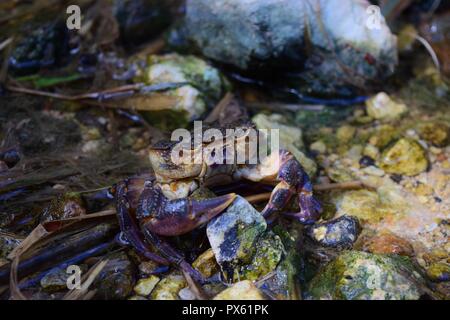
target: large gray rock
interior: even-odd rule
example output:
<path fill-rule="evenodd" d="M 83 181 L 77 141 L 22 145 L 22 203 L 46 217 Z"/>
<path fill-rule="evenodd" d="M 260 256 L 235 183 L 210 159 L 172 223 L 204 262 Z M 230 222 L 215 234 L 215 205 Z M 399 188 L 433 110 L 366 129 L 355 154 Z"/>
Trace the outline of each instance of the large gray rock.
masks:
<path fill-rule="evenodd" d="M 243 70 L 277 69 L 281 71 L 297 72 L 298 80 L 307 82 L 310 89 L 319 92 L 332 92 L 349 87 L 362 88 L 368 86 L 372 80 L 379 80 L 392 73 L 397 61 L 396 38 L 391 33 L 384 20 L 380 20 L 379 29 L 369 28 L 367 24 L 372 15 L 367 9 L 369 3 L 365 0 L 225 0 L 187 0 L 185 31 L 189 40 L 206 56 L 219 62 L 231 65 Z"/>
<path fill-rule="evenodd" d="M 264 219 L 258 211 L 254 209 L 252 205 L 243 198 L 238 196 L 225 212 L 210 222 L 207 227 L 207 235 L 217 262 L 220 266 L 228 281 L 249 280 L 255 280 L 264 275 L 274 270 L 277 266 L 281 259 L 284 249 L 283 245 L 279 237 L 272 232 L 267 230 L 267 225 Z"/>

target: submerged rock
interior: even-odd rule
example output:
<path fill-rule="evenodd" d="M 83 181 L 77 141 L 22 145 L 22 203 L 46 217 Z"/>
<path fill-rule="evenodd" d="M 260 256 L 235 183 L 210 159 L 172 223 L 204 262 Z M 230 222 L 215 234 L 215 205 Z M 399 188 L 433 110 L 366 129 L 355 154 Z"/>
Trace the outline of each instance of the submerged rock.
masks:
<path fill-rule="evenodd" d="M 162 279 L 156 286 L 153 290 L 150 297 L 153 300 L 180 300 L 178 295 L 180 291 L 187 285 L 184 276 L 179 274 L 173 273 Z"/>
<path fill-rule="evenodd" d="M 349 216 L 343 216 L 333 220 L 315 224 L 315 225 L 309 228 L 307 232 L 308 236 L 321 245 L 326 247 L 343 248 L 351 248 L 353 244 L 357 239 L 360 229 L 359 223 L 356 218 Z"/>
<path fill-rule="evenodd" d="M 69 37 L 68 30 L 64 22 L 60 21 L 35 27 L 33 30 L 27 30 L 22 39 L 17 42 L 17 46 L 13 50 L 9 60 L 9 69 L 18 75 L 25 75 L 37 72 L 43 68 L 51 68 L 63 64 L 68 56 L 69 52 Z"/>
<path fill-rule="evenodd" d="M 59 268 L 55 268 L 51 270 L 40 280 L 40 284 L 43 289 L 47 292 L 53 292 L 67 289 L 67 279 L 71 275 L 67 273 L 65 269 Z"/>
<path fill-rule="evenodd" d="M 267 225 L 265 220 L 255 208 L 243 198 L 238 196 L 225 212 L 210 222 L 207 227 L 207 235 L 216 259 L 228 281 L 232 281 L 238 279 L 250 279 L 254 280 L 267 273 L 274 270 L 279 262 L 283 251 L 283 246 L 279 238 L 271 232 L 266 232 Z"/>
<path fill-rule="evenodd" d="M 425 152 L 419 144 L 413 140 L 405 138 L 402 138 L 389 147 L 384 150 L 381 156 L 379 163 L 380 168 L 389 173 L 410 176 L 414 176 L 426 170 L 428 166 L 428 160 Z"/>
<path fill-rule="evenodd" d="M 93 285 L 96 290 L 95 298 L 105 300 L 118 300 L 127 298 L 132 293 L 135 280 L 134 277 L 134 266 L 126 254 L 122 252 L 110 255 L 108 262 L 95 280 Z"/>
<path fill-rule="evenodd" d="M 18 237 L 15 235 L 7 233 L 0 232 L 0 258 L 6 258 L 11 251 L 21 243 L 23 239 Z"/>
<path fill-rule="evenodd" d="M 137 110 L 145 110 L 148 120 L 153 124 L 161 125 L 161 122 L 175 128 L 183 127 L 190 121 L 198 119 L 209 107 L 217 103 L 220 99 L 225 91 L 227 85 L 226 81 L 218 70 L 211 66 L 205 61 L 193 56 L 183 56 L 175 54 L 169 54 L 160 56 L 153 55 L 147 58 L 148 67 L 138 73 L 135 80 L 144 82 L 150 85 L 155 85 L 168 86 L 168 89 L 162 92 L 152 93 L 132 98 L 128 103 L 133 103 Z"/>
<path fill-rule="evenodd" d="M 193 267 L 197 270 L 206 278 L 208 278 L 219 272 L 220 268 L 216 261 L 214 253 L 212 249 L 208 249 L 208 250 L 201 254 L 192 264 Z"/>
<path fill-rule="evenodd" d="M 361 300 L 416 300 L 420 298 L 423 293 L 421 287 L 425 282 L 408 258 L 391 255 L 378 255 L 355 251 L 349 251 L 342 254 L 326 266 L 313 278 L 308 287 L 306 295 L 308 299 L 328 299 Z"/>
<path fill-rule="evenodd" d="M 143 297 L 150 295 L 153 290 L 157 284 L 160 280 L 157 276 L 152 275 L 148 278 L 141 279 L 139 280 L 134 288 L 135 293 L 140 296 L 145 296 Z"/>
<path fill-rule="evenodd" d="M 384 231 L 369 238 L 364 240 L 361 246 L 363 250 L 371 253 L 378 254 L 394 254 L 413 257 L 414 255 L 414 249 L 412 245 L 406 240 L 388 231 Z"/>
<path fill-rule="evenodd" d="M 254 71 L 259 73 L 270 70 L 270 78 L 274 78 L 277 72 L 296 76 L 298 82 L 306 82 L 312 91 L 332 93 L 348 87 L 364 89 L 370 86 L 373 82 L 384 78 L 392 73 L 397 61 L 396 38 L 391 33 L 382 16 L 380 16 L 380 29 L 369 28 L 367 24 L 370 16 L 367 10 L 369 3 L 365 1 L 339 0 L 310 0 L 306 1 L 288 0 L 222 0 L 218 1 L 200 0 L 188 0 L 186 5 L 185 32 L 189 40 L 207 57 L 222 63 L 230 65 L 246 71 Z"/>
<path fill-rule="evenodd" d="M 251 281 L 246 280 L 244 281 L 238 282 L 229 288 L 223 291 L 214 297 L 213 300 L 264 300 L 264 296 L 260 291 Z"/>
<path fill-rule="evenodd" d="M 51 202 L 49 206 L 45 208 L 40 219 L 41 222 L 47 222 L 55 220 L 60 220 L 85 215 L 86 213 L 82 199 L 79 194 L 66 193 Z"/>
<path fill-rule="evenodd" d="M 445 147 L 449 143 L 450 139 L 450 127 L 443 123 L 435 122 L 437 123 L 431 122 L 432 123 L 427 123 L 419 125 L 419 134 L 421 138 L 433 145 L 439 147 Z"/>
<path fill-rule="evenodd" d="M 377 120 L 388 121 L 392 121 L 397 119 L 405 113 L 407 112 L 407 108 L 405 104 L 397 102 L 393 100 L 386 93 L 382 92 L 366 101 L 367 111 L 368 115 Z"/>
<path fill-rule="evenodd" d="M 432 280 L 436 282 L 445 282 L 450 281 L 450 266 L 448 263 L 438 262 L 440 263 L 435 263 L 430 266 L 427 270 L 427 276 Z"/>

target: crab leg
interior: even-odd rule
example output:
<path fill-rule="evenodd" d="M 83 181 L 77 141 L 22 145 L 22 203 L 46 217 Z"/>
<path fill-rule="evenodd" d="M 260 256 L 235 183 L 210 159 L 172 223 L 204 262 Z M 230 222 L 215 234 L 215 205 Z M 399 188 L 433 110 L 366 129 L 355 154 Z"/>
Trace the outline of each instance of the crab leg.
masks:
<path fill-rule="evenodd" d="M 115 188 L 116 196 L 116 202 L 117 214 L 121 231 L 122 239 L 129 243 L 140 254 L 148 259 L 160 264 L 166 265 L 170 264 L 168 260 L 153 253 L 143 239 L 143 236 L 138 226 L 136 221 L 130 212 L 130 202 L 127 196 L 128 190 L 127 181 L 124 181 L 117 184 Z"/>
<path fill-rule="evenodd" d="M 301 223 L 308 224 L 314 223 L 319 217 L 321 212 L 321 207 L 318 201 L 314 197 L 312 191 L 312 186 L 309 178 L 301 165 L 290 152 L 282 150 L 277 154 L 273 154 L 266 158 L 259 164 L 252 167 L 245 167 L 238 171 L 237 176 L 252 181 L 269 183 L 278 182 L 273 190 L 268 203 L 261 213 L 265 218 L 270 220 L 274 218 L 274 215 L 280 213 L 289 203 L 294 196 L 296 196 L 300 209 L 298 213 L 283 213 L 300 221 Z"/>

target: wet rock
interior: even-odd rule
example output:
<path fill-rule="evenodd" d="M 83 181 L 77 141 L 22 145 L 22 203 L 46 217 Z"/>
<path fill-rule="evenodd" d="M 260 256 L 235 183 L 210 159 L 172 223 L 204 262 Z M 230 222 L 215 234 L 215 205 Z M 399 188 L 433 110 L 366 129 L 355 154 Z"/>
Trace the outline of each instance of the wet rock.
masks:
<path fill-rule="evenodd" d="M 213 300 L 264 300 L 264 296 L 260 291 L 251 281 L 246 280 L 244 281 L 238 282 L 233 285 L 229 288 L 223 291 L 214 297 Z"/>
<path fill-rule="evenodd" d="M 53 67 L 63 64 L 64 60 L 68 57 L 69 51 L 69 39 L 68 30 L 64 22 L 54 22 L 39 26 L 35 26 L 33 30 L 27 30 L 24 34 L 23 38 L 18 41 L 17 45 L 13 50 L 9 60 L 9 69 L 17 75 L 25 75 L 37 72 L 41 69 Z"/>
<path fill-rule="evenodd" d="M 313 151 L 318 152 L 316 153 L 322 154 L 326 153 L 327 149 L 326 145 L 323 141 L 319 140 L 310 145 L 310 150 Z"/>
<path fill-rule="evenodd" d="M 449 143 L 450 139 L 450 127 L 443 123 L 427 123 L 419 126 L 419 134 L 421 138 L 433 145 L 439 147 L 445 147 Z"/>
<path fill-rule="evenodd" d="M 378 255 L 355 251 L 349 251 L 342 254 L 326 266 L 313 278 L 308 287 L 306 297 L 310 299 L 378 300 L 418 300 L 423 292 L 421 287 L 425 282 L 408 258 L 391 255 Z"/>
<path fill-rule="evenodd" d="M 304 148 L 302 130 L 299 128 L 288 124 L 286 119 L 281 114 L 274 114 L 268 115 L 261 113 L 252 118 L 252 122 L 256 125 L 257 129 L 279 129 L 279 139 L 280 147 L 291 152 L 302 165 L 309 176 L 314 176 L 317 170 L 317 166 L 314 161 L 307 157 L 301 150 Z"/>
<path fill-rule="evenodd" d="M 160 280 L 157 276 L 150 276 L 149 278 L 139 279 L 134 289 L 134 290 L 137 295 L 144 296 L 149 296 L 157 284 Z"/>
<path fill-rule="evenodd" d="M 186 5 L 185 31 L 188 37 L 205 56 L 222 63 L 234 66 L 242 70 L 260 73 L 270 70 L 270 78 L 274 78 L 279 73 L 288 72 L 295 75 L 301 81 L 307 82 L 310 90 L 320 92 L 335 92 L 344 87 L 367 87 L 374 81 L 389 75 L 397 62 L 396 53 L 396 40 L 382 19 L 380 30 L 372 30 L 366 27 L 367 17 L 366 11 L 368 4 L 364 2 L 327 0 L 302 1 L 292 0 L 266 0 L 260 1 L 244 0 L 222 0 L 218 1 L 198 0 L 189 0 Z M 345 15 L 351 26 L 341 20 Z M 346 71 L 358 78 L 358 81 L 347 73 Z M 345 71 L 341 66 L 346 65 Z"/>
<path fill-rule="evenodd" d="M 375 119 L 385 121 L 392 121 L 400 118 L 403 114 L 407 112 L 407 108 L 405 104 L 400 103 L 396 102 L 389 97 L 386 93 L 382 92 L 366 101 L 367 111 L 368 115 Z"/>
<path fill-rule="evenodd" d="M 134 277 L 134 266 L 126 254 L 122 252 L 116 253 L 108 257 L 109 261 L 97 277 L 93 285 L 96 290 L 95 298 L 103 300 L 117 300 L 124 299 L 132 293 L 135 280 Z"/>
<path fill-rule="evenodd" d="M 192 264 L 193 267 L 197 270 L 206 278 L 208 278 L 220 271 L 220 268 L 216 261 L 214 253 L 212 249 L 208 249 L 208 250 L 201 254 Z"/>
<path fill-rule="evenodd" d="M 371 253 L 378 254 L 394 254 L 413 257 L 414 255 L 414 249 L 412 245 L 406 240 L 390 232 L 384 231 L 364 241 L 362 245 L 362 249 Z"/>
<path fill-rule="evenodd" d="M 315 224 L 315 225 L 308 229 L 307 233 L 309 237 L 321 245 L 326 247 L 341 248 L 351 248 L 353 244 L 357 239 L 360 229 L 359 223 L 356 218 L 349 216 L 343 216 L 333 220 Z"/>
<path fill-rule="evenodd" d="M 6 258 L 11 251 L 21 243 L 23 239 L 13 234 L 6 233 L 2 232 L 0 232 L 0 258 Z"/>
<path fill-rule="evenodd" d="M 350 141 L 354 136 L 356 132 L 356 128 L 352 126 L 346 125 L 339 127 L 336 132 L 336 135 L 339 141 L 339 142 L 344 144 Z"/>
<path fill-rule="evenodd" d="M 379 167 L 388 173 L 405 175 L 408 176 L 414 176 L 426 170 L 428 166 L 428 161 L 424 150 L 418 143 L 413 140 L 405 138 L 402 138 L 389 147 L 384 150 L 379 161 Z"/>
<path fill-rule="evenodd" d="M 274 271 L 281 260 L 284 250 L 283 244 L 278 236 L 269 231 L 260 237 L 257 243 L 257 250 L 251 262 L 247 265 L 242 266 L 235 275 L 234 280 L 241 279 L 252 280 L 256 280 L 273 271 Z"/>
<path fill-rule="evenodd" d="M 144 297 L 135 295 L 136 296 L 131 296 L 131 297 L 127 299 L 129 300 L 135 300 L 141 301 L 145 301 L 149 300 Z"/>
<path fill-rule="evenodd" d="M 372 159 L 373 160 L 377 160 L 380 154 L 380 152 L 378 148 L 370 144 L 368 144 L 364 147 L 363 151 L 363 155 Z M 370 164 L 371 165 L 375 163 Z"/>
<path fill-rule="evenodd" d="M 86 213 L 82 199 L 80 195 L 71 193 L 67 193 L 63 195 L 52 201 L 48 207 L 44 209 L 41 218 L 41 222 L 49 222 L 49 221 L 65 219 L 85 215 Z"/>
<path fill-rule="evenodd" d="M 150 0 L 129 0 L 121 1 L 115 0 L 113 7 L 114 14 L 119 24 L 120 36 L 120 40 L 126 47 L 130 46 L 136 46 L 150 40 L 159 34 L 171 24 L 171 15 L 169 6 L 166 1 Z"/>
<path fill-rule="evenodd" d="M 196 300 L 196 298 L 193 292 L 187 287 L 179 291 L 178 295 L 181 300 Z"/>
<path fill-rule="evenodd" d="M 136 97 L 130 100 L 135 106 L 137 110 L 146 110 L 146 118 L 153 123 L 161 126 L 160 122 L 174 128 L 184 127 L 190 121 L 197 119 L 211 106 L 215 104 L 219 101 L 223 94 L 227 85 L 225 80 L 218 70 L 214 68 L 202 60 L 193 56 L 183 56 L 175 54 L 166 54 L 168 55 L 157 56 L 153 55 L 148 58 L 148 67 L 136 76 L 136 81 L 143 81 L 149 85 L 163 85 L 172 84 L 175 88 L 158 93 L 154 93 L 147 96 Z"/>
<path fill-rule="evenodd" d="M 279 238 L 271 232 L 266 232 L 267 225 L 265 220 L 255 208 L 243 198 L 238 196 L 234 202 L 228 207 L 226 211 L 209 223 L 207 227 L 207 235 L 216 259 L 222 270 L 226 278 L 230 281 L 239 278 L 244 279 L 247 277 L 253 279 L 257 278 L 264 274 L 273 270 L 281 259 L 283 248 Z"/>
<path fill-rule="evenodd" d="M 178 274 L 170 274 L 159 282 L 153 290 L 150 297 L 153 300 L 180 300 L 178 295 L 181 289 L 187 286 L 185 279 L 182 275 Z"/>
<path fill-rule="evenodd" d="M 427 267 L 427 275 L 432 281 L 439 282 L 445 282 L 450 281 L 450 265 L 447 263 L 439 262 L 441 263 L 436 263 L 432 264 L 428 269 Z"/>
<path fill-rule="evenodd" d="M 67 279 L 71 275 L 67 273 L 65 269 L 59 268 L 55 268 L 51 270 L 40 280 L 40 284 L 43 289 L 47 292 L 54 292 L 67 289 Z"/>

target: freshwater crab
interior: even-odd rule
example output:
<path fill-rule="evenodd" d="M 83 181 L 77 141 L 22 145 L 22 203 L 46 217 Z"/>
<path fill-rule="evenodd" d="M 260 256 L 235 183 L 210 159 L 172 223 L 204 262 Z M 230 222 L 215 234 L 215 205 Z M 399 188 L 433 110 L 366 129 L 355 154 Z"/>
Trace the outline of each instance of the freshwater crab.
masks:
<path fill-rule="evenodd" d="M 273 221 L 280 214 L 286 215 L 306 224 L 314 223 L 320 217 L 321 207 L 318 201 L 314 198 L 311 181 L 301 165 L 289 151 L 281 150 L 262 159 L 257 164 L 215 163 L 208 165 L 207 157 L 202 157 L 203 161 L 196 164 L 175 164 L 171 156 L 177 143 L 172 141 L 161 141 L 149 150 L 149 158 L 155 174 L 119 182 L 115 187 L 116 206 L 123 239 L 141 254 L 149 259 L 165 264 L 176 264 L 189 273 L 198 281 L 203 282 L 201 275 L 186 262 L 180 254 L 159 236 L 177 236 L 188 233 L 221 213 L 234 201 L 236 194 L 232 193 L 208 199 L 198 200 L 189 197 L 192 192 L 202 186 L 210 187 L 219 184 L 224 184 L 238 180 L 246 180 L 275 186 L 271 194 L 269 201 L 261 213 L 265 218 Z M 248 150 L 246 134 L 223 140 L 219 147 L 225 152 L 225 147 L 231 143 L 234 148 L 244 147 Z M 299 212 L 293 213 L 282 212 L 293 198 L 297 198 Z M 255 128 L 253 124 L 242 120 L 240 126 L 246 133 Z M 152 253 L 146 241 L 152 244 L 164 257 Z M 202 141 L 201 147 L 210 147 L 217 142 Z M 235 125 L 229 124 L 220 128 L 221 132 L 226 133 L 226 129 Z M 190 143 L 189 148 L 182 152 L 194 152 Z M 218 150 L 216 144 L 214 150 Z"/>

